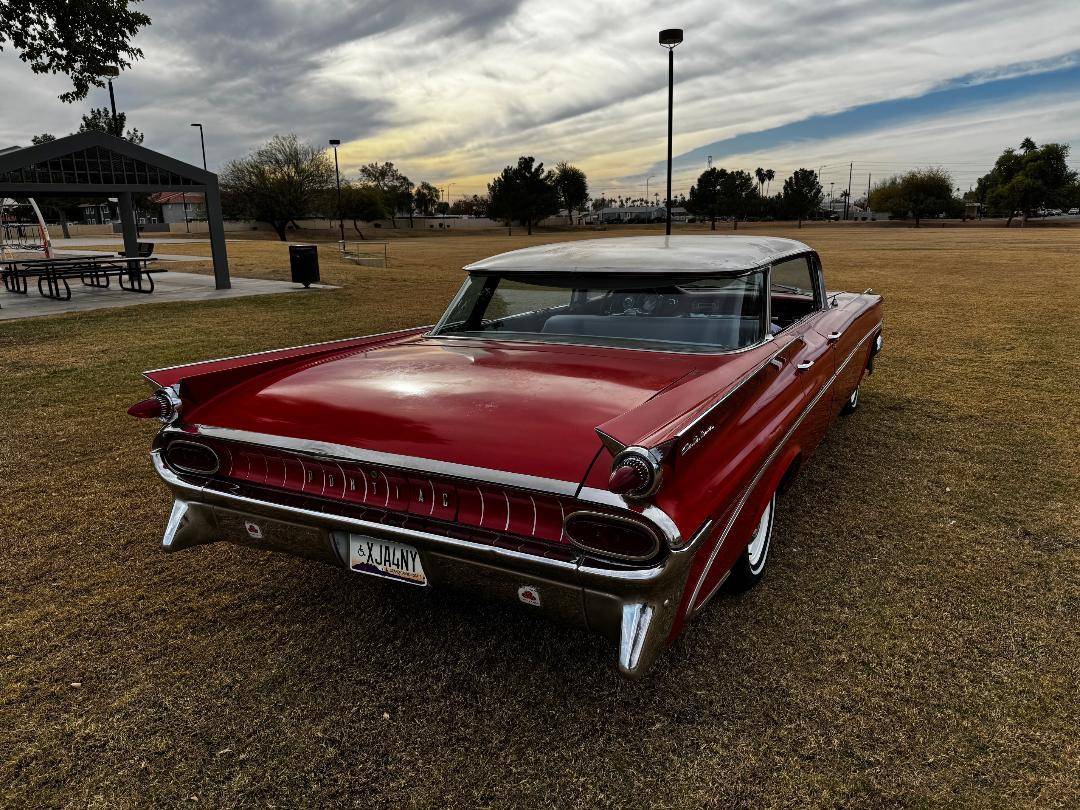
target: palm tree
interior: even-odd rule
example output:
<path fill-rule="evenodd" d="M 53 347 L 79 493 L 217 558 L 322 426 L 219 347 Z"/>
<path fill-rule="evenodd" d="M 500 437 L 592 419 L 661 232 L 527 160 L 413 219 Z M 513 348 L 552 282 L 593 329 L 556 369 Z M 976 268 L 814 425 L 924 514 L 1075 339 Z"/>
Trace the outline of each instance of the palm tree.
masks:
<path fill-rule="evenodd" d="M 767 183 L 771 183 L 771 180 L 775 178 L 775 172 L 771 169 L 767 169 L 764 173 L 765 178 Z M 766 186 L 766 196 L 768 193 L 768 186 Z"/>
<path fill-rule="evenodd" d="M 766 174 L 765 170 L 759 167 L 754 170 L 754 175 L 759 185 L 759 196 L 762 196 L 762 192 L 766 179 Z"/>

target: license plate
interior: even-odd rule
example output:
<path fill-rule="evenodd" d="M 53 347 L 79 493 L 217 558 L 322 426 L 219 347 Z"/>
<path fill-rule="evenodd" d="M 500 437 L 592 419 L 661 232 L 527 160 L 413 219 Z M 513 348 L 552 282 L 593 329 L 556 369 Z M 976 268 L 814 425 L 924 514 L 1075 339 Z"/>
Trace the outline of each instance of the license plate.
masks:
<path fill-rule="evenodd" d="M 427 584 L 427 579 L 417 550 L 410 546 L 392 541 L 380 540 L 360 535 L 350 534 L 350 567 L 352 571 L 393 579 L 423 586 Z"/>

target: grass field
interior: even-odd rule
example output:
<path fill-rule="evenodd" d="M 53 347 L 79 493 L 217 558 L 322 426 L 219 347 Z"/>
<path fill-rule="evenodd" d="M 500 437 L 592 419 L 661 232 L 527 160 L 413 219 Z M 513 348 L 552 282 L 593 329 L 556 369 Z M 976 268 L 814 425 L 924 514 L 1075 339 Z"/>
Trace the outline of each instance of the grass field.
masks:
<path fill-rule="evenodd" d="M 768 577 L 757 590 L 716 599 L 641 684 L 620 681 L 605 641 L 453 593 L 420 593 L 302 561 L 218 544 L 167 557 L 157 547 L 170 504 L 146 457 L 153 429 L 124 415 L 125 406 L 146 394 L 137 371 L 197 359 L 430 323 L 460 282 L 460 265 L 484 255 L 565 236 L 424 238 L 395 241 L 389 270 L 358 268 L 322 254 L 323 279 L 341 290 L 238 299 L 203 305 L 163 304 L 9 323 L 0 327 L 0 577 L 0 803 L 7 806 L 612 806 L 927 805 L 1075 807 L 1080 803 L 1080 450 L 1080 317 L 1080 230 L 828 229 L 769 230 L 802 237 L 822 253 L 830 288 L 881 291 L 886 297 L 885 348 L 856 416 L 838 422 L 781 506 Z M 234 274 L 286 277 L 286 247 L 272 241 L 229 243 Z"/>

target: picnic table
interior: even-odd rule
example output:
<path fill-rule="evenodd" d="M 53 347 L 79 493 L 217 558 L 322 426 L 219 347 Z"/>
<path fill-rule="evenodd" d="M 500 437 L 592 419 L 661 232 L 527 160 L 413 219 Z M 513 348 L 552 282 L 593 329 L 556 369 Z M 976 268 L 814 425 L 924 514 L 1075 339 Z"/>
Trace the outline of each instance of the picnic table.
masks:
<path fill-rule="evenodd" d="M 30 278 L 36 278 L 39 295 L 57 300 L 70 300 L 72 294 L 68 279 L 79 279 L 84 286 L 99 288 L 109 288 L 112 276 L 118 279 L 121 289 L 129 292 L 152 293 L 155 287 L 151 273 L 163 272 L 165 268 L 150 268 L 153 256 L 139 257 L 105 256 L 79 256 L 29 259 L 9 259 L 0 261 L 0 275 L 7 291 L 27 295 Z"/>

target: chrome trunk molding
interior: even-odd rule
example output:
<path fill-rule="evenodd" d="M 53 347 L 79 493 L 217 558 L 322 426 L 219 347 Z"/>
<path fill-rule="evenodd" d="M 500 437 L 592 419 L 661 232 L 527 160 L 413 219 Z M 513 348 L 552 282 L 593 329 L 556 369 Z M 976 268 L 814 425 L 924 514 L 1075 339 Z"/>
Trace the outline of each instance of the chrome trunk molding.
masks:
<path fill-rule="evenodd" d="M 436 460 L 368 450 L 345 445 L 195 424 L 196 435 L 308 455 L 327 461 L 348 461 L 375 464 L 401 470 L 418 472 L 526 491 L 559 496 L 588 503 L 622 509 L 651 523 L 670 548 L 680 548 L 685 544 L 676 524 L 661 508 L 651 504 L 636 508 L 624 498 L 607 490 L 583 487 L 579 483 Z M 191 438 L 192 433 L 168 427 L 162 434 Z"/>
<path fill-rule="evenodd" d="M 177 369 L 226 361 L 251 358 L 279 352 L 321 347 L 326 347 L 357 340 L 364 340 L 378 338 L 384 338 L 399 334 L 404 334 L 432 328 L 428 326 L 419 326 L 368 335 L 355 336 L 294 346 L 277 348 L 252 352 L 231 356 L 196 361 L 148 370 L 141 373 L 145 377 L 150 374 Z"/>

